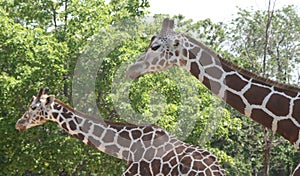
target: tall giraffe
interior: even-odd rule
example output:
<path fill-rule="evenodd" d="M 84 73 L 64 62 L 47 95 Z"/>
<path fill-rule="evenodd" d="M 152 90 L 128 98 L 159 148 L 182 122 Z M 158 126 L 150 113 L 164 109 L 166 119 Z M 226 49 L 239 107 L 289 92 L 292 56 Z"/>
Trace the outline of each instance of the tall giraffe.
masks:
<path fill-rule="evenodd" d="M 76 110 L 57 99 L 52 95 L 48 95 L 48 89 L 40 89 L 38 96 L 33 98 L 27 112 L 16 122 L 16 129 L 23 131 L 35 126 L 43 124 L 48 121 L 54 121 L 62 128 L 71 135 L 77 138 L 85 143 L 103 152 L 111 155 L 128 162 L 127 170 L 122 174 L 125 176 L 133 175 L 138 176 L 143 175 L 147 176 L 154 175 L 188 175 L 219 176 L 225 175 L 224 171 L 219 164 L 216 157 L 211 153 L 207 151 L 185 143 L 173 137 L 160 127 L 153 125 L 137 125 L 126 123 L 117 123 L 94 118 L 86 115 Z"/>
<path fill-rule="evenodd" d="M 164 19 L 161 32 L 157 36 L 153 36 L 149 45 L 145 53 L 132 65 L 128 69 L 126 73 L 127 79 L 136 79 L 142 75 L 149 73 L 163 71 L 174 66 L 178 66 L 189 71 L 194 76 L 216 95 L 239 112 L 268 128 L 282 136 L 290 142 L 299 152 L 300 140 L 300 88 L 278 83 L 261 77 L 241 68 L 240 68 L 225 60 L 219 55 L 203 44 L 188 36 L 174 31 L 174 20 Z M 300 165 L 298 165 L 299 173 L 300 176 Z"/>

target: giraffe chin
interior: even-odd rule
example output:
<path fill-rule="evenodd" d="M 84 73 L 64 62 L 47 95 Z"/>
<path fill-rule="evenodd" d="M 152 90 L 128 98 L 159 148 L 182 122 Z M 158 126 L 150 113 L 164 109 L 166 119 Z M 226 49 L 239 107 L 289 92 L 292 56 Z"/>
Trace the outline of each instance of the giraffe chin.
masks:
<path fill-rule="evenodd" d="M 126 75 L 126 79 L 129 80 L 136 80 L 143 75 L 145 74 L 141 74 L 137 72 L 131 72 L 127 71 Z"/>
<path fill-rule="evenodd" d="M 24 126 L 16 126 L 16 129 L 21 132 L 22 132 L 26 131 L 26 127 Z"/>
<path fill-rule="evenodd" d="M 22 123 L 19 123 L 23 121 L 21 120 L 20 119 L 17 123 L 15 128 L 19 131 L 22 132 L 26 131 L 27 127 L 26 129 L 26 125 L 25 127 Z"/>

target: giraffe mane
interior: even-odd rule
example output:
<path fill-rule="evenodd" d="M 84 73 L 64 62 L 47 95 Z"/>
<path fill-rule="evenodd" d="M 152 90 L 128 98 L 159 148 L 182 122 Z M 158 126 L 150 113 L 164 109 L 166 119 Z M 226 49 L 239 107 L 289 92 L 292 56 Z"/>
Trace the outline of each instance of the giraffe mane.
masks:
<path fill-rule="evenodd" d="M 218 55 L 218 58 L 225 64 L 229 67 L 242 73 L 243 74 L 252 78 L 256 81 L 258 81 L 262 83 L 263 85 L 263 83 L 279 88 L 287 90 L 296 92 L 300 92 L 300 88 L 295 86 L 282 83 L 263 77 L 251 72 L 240 67 L 235 65 L 231 62 L 222 58 L 222 57 Z"/>
<path fill-rule="evenodd" d="M 88 115 L 82 112 L 77 110 L 70 106 L 57 99 L 54 100 L 54 101 L 62 106 L 67 108 L 75 114 L 79 115 L 80 116 L 93 121 L 97 123 L 105 124 L 113 126 L 122 127 L 124 126 L 129 127 L 134 127 L 143 126 L 141 125 L 137 125 L 129 123 L 123 122 L 113 122 L 109 120 L 105 120 L 101 118 L 101 116 L 98 118 Z"/>
<path fill-rule="evenodd" d="M 219 55 L 218 55 L 212 50 L 202 43 L 188 36 L 183 34 L 186 37 L 191 41 L 202 48 L 206 50 L 211 55 L 216 58 L 220 59 L 221 62 L 230 68 L 239 72 L 246 76 L 253 78 L 254 80 L 259 82 L 263 84 L 265 84 L 276 87 L 277 88 L 284 89 L 289 91 L 300 92 L 300 88 L 298 87 L 286 84 L 280 83 L 276 81 L 263 77 L 249 71 L 238 66 L 227 60 L 226 60 Z M 195 54 L 194 52 L 193 54 Z"/>

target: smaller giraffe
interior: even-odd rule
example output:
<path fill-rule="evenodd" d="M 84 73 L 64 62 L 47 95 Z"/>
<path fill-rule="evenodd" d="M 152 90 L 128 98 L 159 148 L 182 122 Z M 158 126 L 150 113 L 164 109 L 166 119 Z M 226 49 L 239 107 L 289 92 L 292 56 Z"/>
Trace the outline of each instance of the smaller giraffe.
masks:
<path fill-rule="evenodd" d="M 121 175 L 126 176 L 134 176 L 167 175 L 171 176 L 180 175 L 188 175 L 221 176 L 225 175 L 224 171 L 219 164 L 216 157 L 212 153 L 183 142 L 170 135 L 160 127 L 153 125 L 137 125 L 126 123 L 117 123 L 94 118 L 84 114 L 65 104 L 52 95 L 48 95 L 49 88 L 41 89 L 36 97 L 34 96 L 27 111 L 16 123 L 16 129 L 23 131 L 35 126 L 43 124 L 48 121 L 54 121 L 62 128 L 71 135 L 77 138 L 83 142 L 103 152 L 127 161 L 128 165 L 126 171 Z"/>

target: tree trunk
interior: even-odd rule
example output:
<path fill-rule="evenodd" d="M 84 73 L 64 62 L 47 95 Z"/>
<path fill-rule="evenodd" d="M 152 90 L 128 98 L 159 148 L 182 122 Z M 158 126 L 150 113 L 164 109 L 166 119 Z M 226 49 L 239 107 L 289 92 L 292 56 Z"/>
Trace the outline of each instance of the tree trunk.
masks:
<path fill-rule="evenodd" d="M 262 71 L 263 76 L 266 76 L 266 70 L 267 58 L 269 43 L 269 36 L 271 27 L 271 23 L 273 15 L 273 11 L 275 4 L 276 1 L 274 1 L 273 8 L 271 11 L 271 1 L 273 0 L 269 0 L 268 9 L 267 19 L 266 23 L 265 34 L 265 40 L 263 60 L 263 73 Z M 273 134 L 270 130 L 265 127 L 263 127 L 264 135 L 265 148 L 264 161 L 264 176 L 269 176 L 270 160 L 270 153 L 272 145 L 273 139 Z M 270 136 L 269 134 L 270 132 Z"/>

